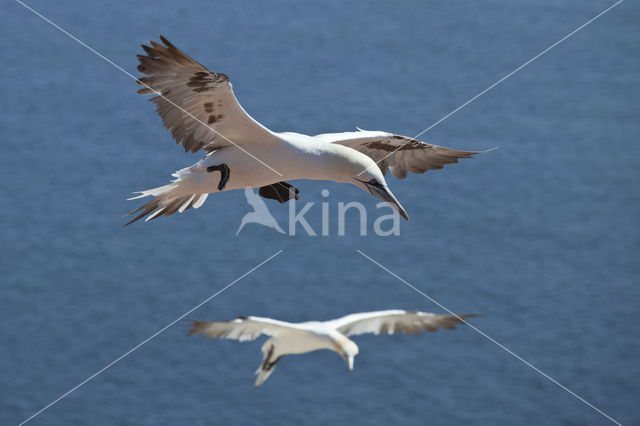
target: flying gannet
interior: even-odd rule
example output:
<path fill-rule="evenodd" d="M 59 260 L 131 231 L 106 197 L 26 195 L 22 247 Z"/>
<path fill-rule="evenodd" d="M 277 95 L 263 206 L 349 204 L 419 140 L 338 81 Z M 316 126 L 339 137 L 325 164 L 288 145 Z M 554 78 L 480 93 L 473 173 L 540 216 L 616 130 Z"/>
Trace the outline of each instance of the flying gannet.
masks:
<path fill-rule="evenodd" d="M 246 341 L 254 340 L 263 334 L 270 337 L 262 346 L 263 360 L 256 372 L 257 378 L 254 386 L 259 387 L 272 373 L 276 364 L 284 355 L 299 354 L 326 349 L 336 352 L 347 361 L 349 370 L 353 369 L 354 358 L 359 352 L 358 346 L 347 336 L 369 333 L 378 334 L 392 334 L 396 333 L 419 334 L 423 331 L 436 331 L 441 328 L 454 329 L 456 324 L 462 324 L 466 318 L 478 316 L 474 314 L 458 315 L 449 315 L 401 310 L 384 310 L 351 314 L 337 319 L 321 322 L 315 321 L 292 323 L 272 319 L 251 316 L 247 317 L 241 316 L 234 320 L 226 322 L 206 322 L 194 321 L 187 335 L 200 334 L 210 338 L 216 337 Z"/>
<path fill-rule="evenodd" d="M 407 213 L 389 189 L 384 177 L 387 171 L 397 178 L 404 179 L 408 172 L 419 173 L 442 168 L 444 164 L 455 163 L 460 158 L 468 158 L 479 152 L 457 150 L 424 143 L 413 138 L 380 131 L 363 131 L 324 134 L 313 136 L 290 132 L 280 133 L 271 131 L 249 116 L 235 98 L 229 78 L 224 74 L 211 71 L 192 59 L 160 35 L 163 45 L 150 40 L 151 46 L 142 45 L 147 55 L 137 55 L 140 62 L 137 69 L 147 77 L 139 78 L 138 83 L 144 86 L 138 93 L 145 94 L 157 94 L 149 100 L 154 102 L 166 128 L 171 131 L 173 137 L 188 152 L 205 151 L 206 155 L 196 164 L 173 173 L 175 178 L 170 184 L 140 192 L 133 199 L 151 196 L 155 198 L 128 214 L 141 213 L 127 224 L 146 216 L 146 220 L 200 207 L 210 193 L 243 188 L 259 188 L 259 195 L 283 203 L 297 196 L 299 191 L 286 181 L 298 179 L 328 180 L 349 183 L 369 192 L 389 205 L 408 221 Z"/>

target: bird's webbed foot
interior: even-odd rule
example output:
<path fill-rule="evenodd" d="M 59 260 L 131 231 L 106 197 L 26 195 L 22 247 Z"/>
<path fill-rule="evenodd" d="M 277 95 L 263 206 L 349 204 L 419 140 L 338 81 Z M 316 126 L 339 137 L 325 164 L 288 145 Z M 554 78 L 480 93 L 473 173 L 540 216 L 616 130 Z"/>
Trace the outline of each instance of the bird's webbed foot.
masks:
<path fill-rule="evenodd" d="M 220 171 L 221 175 L 220 181 L 217 187 L 218 191 L 222 191 L 226 185 L 228 180 L 230 176 L 230 168 L 224 163 L 221 164 L 207 167 L 207 172 Z"/>

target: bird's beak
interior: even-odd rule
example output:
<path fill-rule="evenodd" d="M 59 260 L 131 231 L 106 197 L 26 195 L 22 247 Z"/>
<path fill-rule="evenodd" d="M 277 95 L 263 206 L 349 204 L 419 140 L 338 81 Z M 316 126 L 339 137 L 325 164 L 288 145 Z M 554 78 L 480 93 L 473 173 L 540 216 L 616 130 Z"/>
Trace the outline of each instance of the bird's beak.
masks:
<path fill-rule="evenodd" d="M 387 187 L 382 185 L 374 185 L 367 183 L 365 183 L 370 193 L 389 205 L 391 207 L 407 221 L 409 221 L 408 215 L 402 206 L 399 202 Z"/>
<path fill-rule="evenodd" d="M 349 370 L 351 371 L 353 370 L 354 360 L 354 356 L 348 356 L 346 353 L 342 352 L 340 354 L 345 361 L 347 362 Z"/>

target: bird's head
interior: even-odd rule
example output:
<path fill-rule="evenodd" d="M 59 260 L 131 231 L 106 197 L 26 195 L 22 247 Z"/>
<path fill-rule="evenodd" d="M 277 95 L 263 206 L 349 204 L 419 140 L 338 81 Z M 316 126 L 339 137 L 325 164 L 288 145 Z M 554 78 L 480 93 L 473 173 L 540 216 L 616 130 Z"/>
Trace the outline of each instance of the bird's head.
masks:
<path fill-rule="evenodd" d="M 387 204 L 406 220 L 409 220 L 407 213 L 388 187 L 384 177 L 378 165 L 368 156 L 350 148 L 345 147 L 338 145 L 333 145 L 331 153 L 333 157 L 331 163 L 333 167 L 333 180 L 352 184 L 370 193 Z"/>
<path fill-rule="evenodd" d="M 409 220 L 408 215 L 402 206 L 393 194 L 388 187 L 383 175 L 377 164 L 367 157 L 371 163 L 366 169 L 360 170 L 356 176 L 353 177 L 354 181 L 352 183 L 362 189 L 367 191 L 391 207 L 407 221 Z"/>
<path fill-rule="evenodd" d="M 351 371 L 353 370 L 354 360 L 355 357 L 359 352 L 358 346 L 352 341 L 348 340 L 344 342 L 343 341 L 340 353 L 343 358 L 347 362 L 349 370 Z"/>

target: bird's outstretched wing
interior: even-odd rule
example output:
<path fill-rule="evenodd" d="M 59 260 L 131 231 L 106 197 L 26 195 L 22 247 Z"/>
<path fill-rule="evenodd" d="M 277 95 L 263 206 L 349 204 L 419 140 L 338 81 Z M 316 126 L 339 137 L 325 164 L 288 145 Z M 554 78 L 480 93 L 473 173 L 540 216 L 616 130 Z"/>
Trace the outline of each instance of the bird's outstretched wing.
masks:
<path fill-rule="evenodd" d="M 187 332 L 189 336 L 195 334 L 201 334 L 209 338 L 217 337 L 222 338 L 233 339 L 241 341 L 247 341 L 254 340 L 262 334 L 270 336 L 274 336 L 281 332 L 290 332 L 294 330 L 289 323 L 268 318 L 255 317 L 250 316 L 248 317 L 240 317 L 234 320 L 226 322 L 209 322 L 193 321 L 191 329 Z"/>
<path fill-rule="evenodd" d="M 187 152 L 195 152 L 202 148 L 209 151 L 227 146 L 260 143 L 274 139 L 272 133 L 246 113 L 235 97 L 229 79 L 225 74 L 212 72 L 192 59 L 163 37 L 159 36 L 164 45 L 150 41 L 151 46 L 141 45 L 148 55 L 137 55 L 140 62 L 138 70 L 149 77 L 139 78 L 138 83 L 144 86 L 138 93 L 145 94 L 157 94 L 149 100 L 154 102 L 166 128 L 170 130 L 177 143 L 182 144 Z"/>
<path fill-rule="evenodd" d="M 395 178 L 404 179 L 408 172 L 417 173 L 424 173 L 429 170 L 441 169 L 445 164 L 456 163 L 459 158 L 469 158 L 473 155 L 479 153 L 475 151 L 462 151 L 425 143 L 409 137 L 378 131 L 360 131 L 315 135 L 317 139 L 346 146 L 361 152 L 370 157 L 377 163 L 384 175 L 389 170 Z"/>
<path fill-rule="evenodd" d="M 419 311 L 393 310 L 385 310 L 352 314 L 347 316 L 326 322 L 327 325 L 339 331 L 347 336 L 369 333 L 380 334 L 392 334 L 396 333 L 413 334 L 419 334 L 424 331 L 436 331 L 441 328 L 450 329 L 454 329 L 456 324 L 463 324 L 462 319 L 478 316 L 474 314 L 457 315 L 451 315 L 428 313 Z"/>

